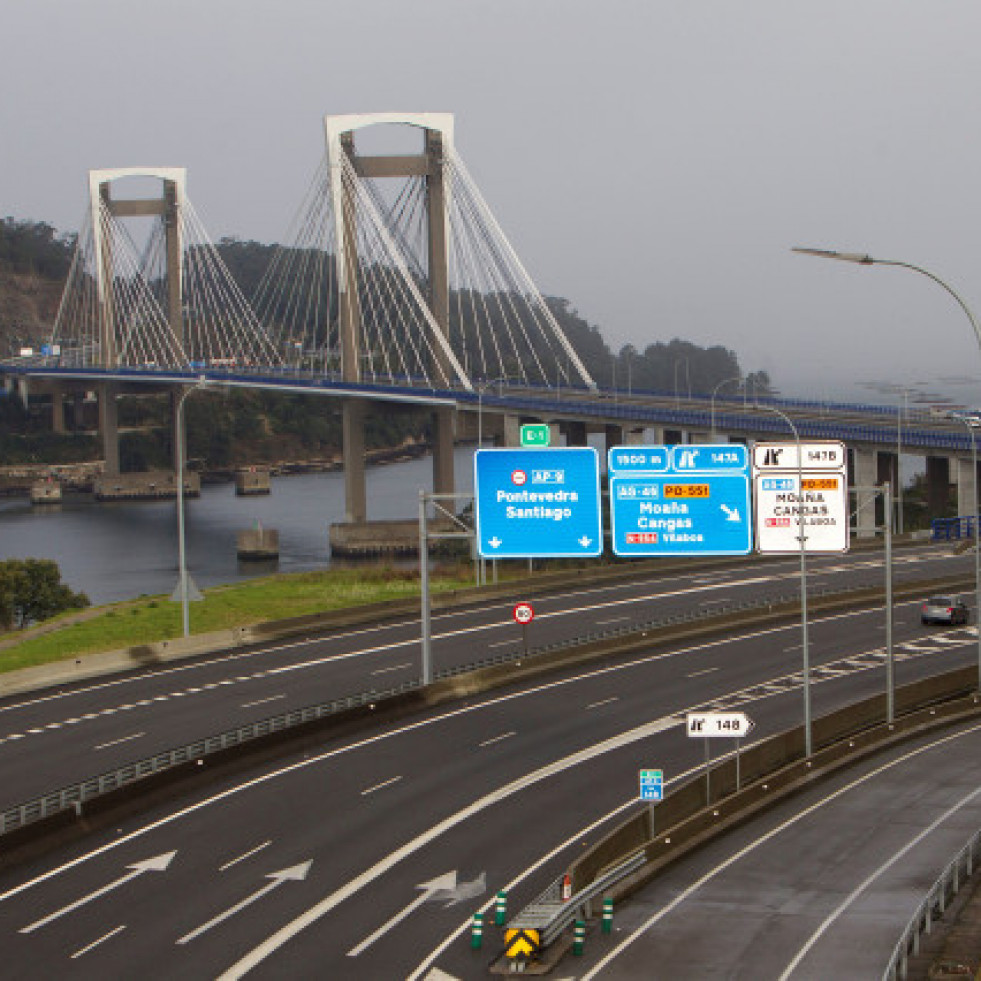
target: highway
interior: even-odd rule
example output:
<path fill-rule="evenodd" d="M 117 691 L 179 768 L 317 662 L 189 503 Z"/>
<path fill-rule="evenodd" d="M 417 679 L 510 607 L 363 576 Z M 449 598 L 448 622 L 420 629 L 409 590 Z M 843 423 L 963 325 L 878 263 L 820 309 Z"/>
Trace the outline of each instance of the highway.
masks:
<path fill-rule="evenodd" d="M 595 931 L 575 972 L 581 979 L 692 978 L 789 979 L 880 978 L 904 925 L 950 859 L 981 826 L 981 725 L 976 721 L 895 747 L 820 783 L 672 867 L 621 909 L 612 938 Z"/>
<path fill-rule="evenodd" d="M 501 888 L 508 888 L 512 912 L 538 892 L 575 854 L 633 809 L 639 767 L 663 767 L 670 787 L 697 770 L 703 751 L 684 735 L 683 712 L 711 706 L 740 707 L 756 721 L 755 739 L 801 722 L 799 626 L 790 624 L 559 672 L 404 720 L 393 728 L 371 727 L 226 779 L 38 859 L 0 873 L 0 933 L 9 967 L 26 975 L 236 977 L 418 978 L 436 968 L 458 978 L 481 977 L 499 945 L 490 929 L 486 949 L 471 953 L 466 932 L 471 913 Z M 815 715 L 883 689 L 883 613 L 881 609 L 816 617 L 812 625 Z M 922 628 L 915 603 L 897 608 L 898 683 L 977 661 L 977 640 L 974 628 Z M 893 944 L 902 922 L 890 927 Z"/>
<path fill-rule="evenodd" d="M 419 620 L 411 619 L 194 660 L 0 701 L 0 758 L 5 776 L 0 792 L 2 809 L 182 744 L 294 709 L 366 691 L 388 689 L 420 677 Z M 795 596 L 800 587 L 797 560 L 793 557 L 637 582 L 584 585 L 548 596 L 516 595 L 513 599 L 533 599 L 537 617 L 528 629 L 529 645 L 540 645 L 701 609 L 707 610 L 749 600 Z M 481 658 L 522 649 L 522 634 L 511 618 L 512 601 L 497 601 L 433 616 L 433 658 L 437 669 L 474 663 Z M 882 584 L 883 571 L 880 553 L 857 551 L 844 556 L 813 558 L 809 570 L 810 590 Z M 896 582 L 971 572 L 971 557 L 951 555 L 949 548 L 924 546 L 907 549 L 895 557 Z"/>

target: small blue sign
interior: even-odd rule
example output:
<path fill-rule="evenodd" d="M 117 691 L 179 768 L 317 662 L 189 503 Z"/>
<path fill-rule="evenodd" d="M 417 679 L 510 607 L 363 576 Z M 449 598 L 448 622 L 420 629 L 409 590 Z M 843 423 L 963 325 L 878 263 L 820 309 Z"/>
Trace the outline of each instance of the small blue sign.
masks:
<path fill-rule="evenodd" d="M 596 450 L 589 447 L 542 449 L 501 449 L 477 450 L 474 455 L 475 520 L 478 552 L 484 558 L 595 557 L 602 554 L 603 542 L 600 509 L 599 462 Z"/>
<path fill-rule="evenodd" d="M 641 769 L 639 773 L 639 795 L 641 801 L 654 801 L 659 802 L 663 800 L 663 771 L 659 769 Z"/>
<path fill-rule="evenodd" d="M 669 468 L 666 472 L 643 472 L 627 467 L 612 473 L 609 482 L 613 552 L 619 556 L 632 557 L 748 554 L 752 548 L 751 508 L 748 454 L 744 446 L 737 444 L 638 448 L 667 453 Z M 611 449 L 610 459 L 622 464 L 626 455 L 620 453 L 635 447 Z M 653 451 L 649 459 L 660 459 Z"/>

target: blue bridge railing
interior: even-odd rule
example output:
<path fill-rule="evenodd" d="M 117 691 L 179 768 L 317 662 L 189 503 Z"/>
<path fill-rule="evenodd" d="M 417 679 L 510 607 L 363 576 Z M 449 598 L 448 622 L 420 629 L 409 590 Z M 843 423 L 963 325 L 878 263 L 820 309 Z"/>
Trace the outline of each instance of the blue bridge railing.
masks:
<path fill-rule="evenodd" d="M 959 517 L 934 519 L 931 523 L 931 537 L 933 541 L 953 541 L 967 539 L 973 539 L 975 535 L 975 521 L 979 519 L 969 515 Z"/>

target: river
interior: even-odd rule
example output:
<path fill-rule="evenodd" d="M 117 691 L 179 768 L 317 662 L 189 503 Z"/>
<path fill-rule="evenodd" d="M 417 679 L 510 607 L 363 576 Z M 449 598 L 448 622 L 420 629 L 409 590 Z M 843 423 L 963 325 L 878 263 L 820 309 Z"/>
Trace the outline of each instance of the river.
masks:
<path fill-rule="evenodd" d="M 62 504 L 33 507 L 27 498 L 0 499 L 0 559 L 30 557 L 55 559 L 71 589 L 85 591 L 94 605 L 173 591 L 177 580 L 177 529 L 175 501 L 98 503 L 88 494 L 66 495 Z M 233 582 L 274 571 L 301 572 L 329 566 L 328 527 L 344 517 L 344 476 L 341 472 L 273 477 L 270 496 L 237 497 L 232 484 L 204 485 L 200 498 L 187 500 L 186 519 L 187 566 L 193 579 L 201 588 Z M 375 519 L 412 519 L 418 515 L 418 491 L 432 489 L 432 460 L 428 457 L 369 468 L 367 475 L 368 518 Z M 254 526 L 257 520 L 264 527 L 280 531 L 279 564 L 243 563 L 236 557 L 236 532 Z M 455 451 L 457 491 L 472 492 L 472 446 Z"/>

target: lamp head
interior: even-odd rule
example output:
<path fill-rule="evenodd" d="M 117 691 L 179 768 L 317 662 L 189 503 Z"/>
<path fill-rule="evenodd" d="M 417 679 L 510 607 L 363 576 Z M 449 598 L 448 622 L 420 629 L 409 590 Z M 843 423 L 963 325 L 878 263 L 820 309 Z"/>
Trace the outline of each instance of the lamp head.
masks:
<path fill-rule="evenodd" d="M 860 264 L 874 264 L 877 260 L 867 254 L 839 252 L 840 251 L 818 249 L 801 247 L 794 247 L 790 250 L 798 254 L 814 256 L 823 258 L 832 259 Z"/>

